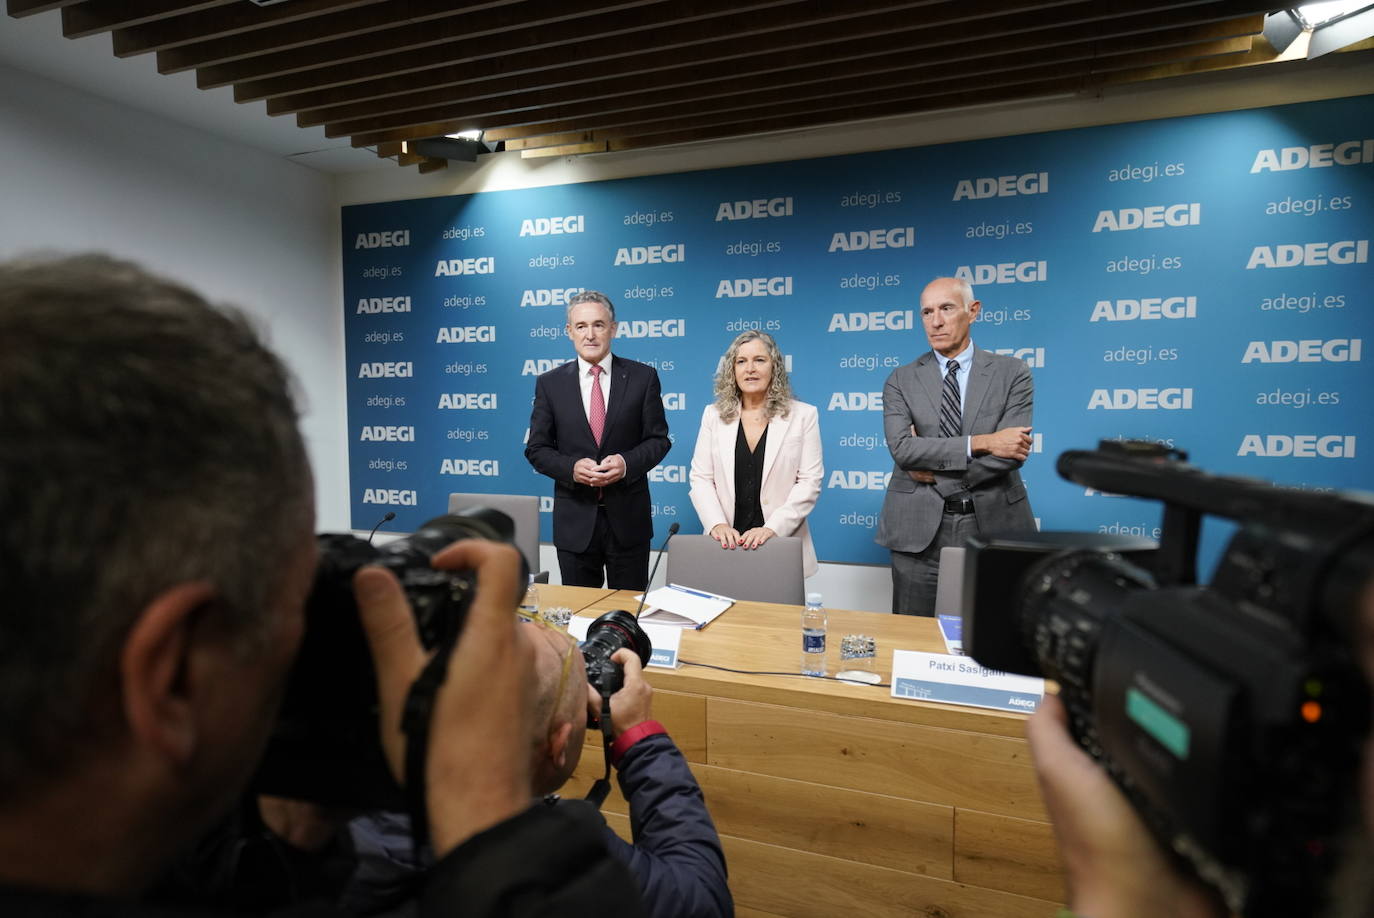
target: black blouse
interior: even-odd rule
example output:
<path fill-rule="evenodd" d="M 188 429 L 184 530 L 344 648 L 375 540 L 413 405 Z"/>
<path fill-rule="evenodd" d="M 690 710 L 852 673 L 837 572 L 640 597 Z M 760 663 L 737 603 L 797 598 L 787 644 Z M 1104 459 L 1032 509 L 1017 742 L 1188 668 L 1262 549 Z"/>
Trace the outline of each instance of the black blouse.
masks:
<path fill-rule="evenodd" d="M 764 525 L 764 518 L 760 500 L 760 493 L 767 434 L 766 426 L 753 451 L 749 449 L 742 420 L 738 429 L 735 452 L 735 486 L 734 529 L 741 533 Z"/>

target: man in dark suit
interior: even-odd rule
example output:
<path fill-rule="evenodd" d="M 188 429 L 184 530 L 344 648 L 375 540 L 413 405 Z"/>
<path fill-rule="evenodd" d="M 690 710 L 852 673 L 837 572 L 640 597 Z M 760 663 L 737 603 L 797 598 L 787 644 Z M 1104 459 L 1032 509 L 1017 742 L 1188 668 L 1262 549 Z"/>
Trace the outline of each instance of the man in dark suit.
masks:
<path fill-rule="evenodd" d="M 571 297 L 567 313 L 567 330 L 578 358 L 538 377 L 525 455 L 535 469 L 554 480 L 553 534 L 563 584 L 591 586 L 641 590 L 647 588 L 652 519 L 647 473 L 661 461 L 671 447 L 656 369 L 609 353 L 616 329 L 613 303 L 603 293 L 588 290 Z"/>
<path fill-rule="evenodd" d="M 884 423 L 886 439 L 895 463 L 880 516 L 876 542 L 892 550 L 893 612 L 933 615 L 940 548 L 963 545 L 967 536 L 994 531 L 1034 529 L 1034 520 L 1018 470 L 1030 451 L 1033 385 L 1026 362 L 975 347 L 969 332 L 981 306 L 967 282 L 949 277 L 934 279 L 922 292 L 920 303 L 923 326 L 933 350 L 892 372 L 884 388 Z"/>

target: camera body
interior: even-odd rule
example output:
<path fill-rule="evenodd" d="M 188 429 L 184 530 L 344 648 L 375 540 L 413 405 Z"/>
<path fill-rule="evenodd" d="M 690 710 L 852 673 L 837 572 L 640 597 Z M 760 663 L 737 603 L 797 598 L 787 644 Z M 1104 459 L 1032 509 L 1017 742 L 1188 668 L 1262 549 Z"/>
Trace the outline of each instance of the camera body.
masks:
<path fill-rule="evenodd" d="M 392 775 L 381 748 L 375 671 L 352 589 L 353 575 L 364 565 L 377 564 L 390 570 L 401 583 L 414 615 L 421 642 L 428 650 L 457 638 L 477 587 L 472 572 L 434 569 L 430 559 L 450 543 L 470 537 L 512 543 L 515 525 L 505 513 L 477 506 L 459 514 L 440 516 L 425 523 L 412 535 L 377 546 L 349 534 L 318 534 L 319 561 L 305 612 L 305 633 L 288 681 L 277 722 L 253 782 L 255 792 L 338 806 L 405 810 L 407 799 Z M 522 564 L 521 585 L 528 579 L 528 564 Z"/>
<path fill-rule="evenodd" d="M 1020 534 L 971 540 L 965 558 L 964 648 L 986 667 L 1056 680 L 1076 739 L 1117 782 L 1158 839 L 1223 894 L 1229 907 L 1250 917 L 1315 913 L 1354 819 L 1360 748 L 1369 726 L 1369 689 L 1352 648 L 1361 595 L 1374 573 L 1374 504 L 1360 498 L 1280 489 L 1262 481 L 1209 475 L 1184 463 L 1185 455 L 1150 444 L 1104 442 L 1098 451 L 1067 451 L 1057 464 L 1063 478 L 1108 492 L 1163 500 L 1162 537 L 1157 547 L 1143 540 L 1074 533 Z M 1196 584 L 1196 550 L 1204 513 L 1239 523 L 1209 585 Z"/>
<path fill-rule="evenodd" d="M 608 698 L 623 686 L 623 668 L 609 658 L 614 652 L 626 646 L 638 655 L 642 665 L 647 665 L 652 654 L 652 644 L 634 616 L 625 610 L 613 610 L 600 616 L 588 627 L 587 636 L 581 647 L 589 684 L 604 698 Z"/>

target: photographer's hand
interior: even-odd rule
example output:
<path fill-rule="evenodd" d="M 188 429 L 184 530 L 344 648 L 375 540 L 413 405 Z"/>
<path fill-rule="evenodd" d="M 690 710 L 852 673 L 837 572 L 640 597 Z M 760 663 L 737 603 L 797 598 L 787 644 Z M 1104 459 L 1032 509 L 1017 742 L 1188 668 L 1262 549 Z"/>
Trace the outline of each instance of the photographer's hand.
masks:
<path fill-rule="evenodd" d="M 1186 876 L 1166 857 L 1130 804 L 1106 774 L 1076 743 L 1068 730 L 1066 710 L 1057 696 L 1046 694 L 1037 712 L 1028 719 L 1026 731 L 1046 808 L 1052 822 L 1066 877 L 1068 905 L 1074 912 L 1094 918 L 1156 918 L 1165 914 L 1177 918 L 1212 918 L 1228 914 L 1214 893 L 1197 881 Z"/>
<path fill-rule="evenodd" d="M 439 858 L 464 840 L 525 810 L 530 804 L 531 764 L 527 748 L 533 709 L 533 647 L 516 632 L 519 554 L 509 545 L 471 540 L 455 543 L 433 557 L 435 568 L 475 570 L 477 589 L 444 683 L 436 699 L 427 764 L 426 793 L 434 851 Z M 382 743 L 394 774 L 402 778 L 405 742 L 400 725 L 405 696 L 429 656 L 420 643 L 409 604 L 393 574 L 379 567 L 365 567 L 355 575 L 354 588 L 360 615 L 376 665 L 381 712 Z"/>
<path fill-rule="evenodd" d="M 624 682 L 621 688 L 610 697 L 613 734 L 617 736 L 651 718 L 652 687 L 643 678 L 641 660 L 632 650 L 622 647 L 609 658 L 623 667 Z"/>
<path fill-rule="evenodd" d="M 319 852 L 345 832 L 348 821 L 356 813 L 350 810 L 330 808 L 311 802 L 266 795 L 257 797 L 259 814 L 264 825 L 281 840 L 302 851 Z"/>

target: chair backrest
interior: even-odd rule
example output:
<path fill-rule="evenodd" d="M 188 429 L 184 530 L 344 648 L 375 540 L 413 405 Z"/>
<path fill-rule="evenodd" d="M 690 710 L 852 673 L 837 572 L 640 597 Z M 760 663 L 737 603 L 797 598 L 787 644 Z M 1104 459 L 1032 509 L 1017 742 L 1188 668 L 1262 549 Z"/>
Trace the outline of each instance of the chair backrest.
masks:
<path fill-rule="evenodd" d="M 540 572 L 540 533 L 539 500 L 538 496 L 470 493 L 451 493 L 449 497 L 448 512 L 454 513 L 474 507 L 481 506 L 500 511 L 510 516 L 514 522 L 516 545 L 525 557 L 532 573 Z"/>
<path fill-rule="evenodd" d="M 755 550 L 725 550 L 708 535 L 677 535 L 668 546 L 666 582 L 705 590 L 739 600 L 801 605 L 804 601 L 804 577 L 801 539 L 794 537 L 774 537 Z"/>
<path fill-rule="evenodd" d="M 938 567 L 936 596 L 934 606 L 934 614 L 961 615 L 963 610 L 964 580 L 964 564 L 965 548 L 945 546 L 941 549 Z"/>

